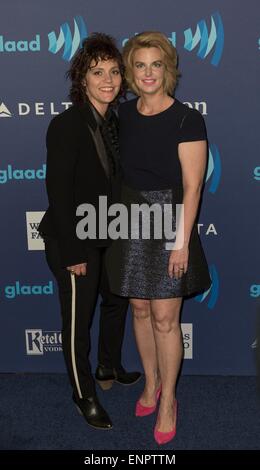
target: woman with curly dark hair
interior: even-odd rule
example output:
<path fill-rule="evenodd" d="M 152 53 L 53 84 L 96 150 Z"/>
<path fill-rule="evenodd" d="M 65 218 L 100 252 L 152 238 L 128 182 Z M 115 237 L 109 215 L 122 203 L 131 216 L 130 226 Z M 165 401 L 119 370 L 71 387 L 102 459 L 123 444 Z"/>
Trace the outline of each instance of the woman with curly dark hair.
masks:
<path fill-rule="evenodd" d="M 82 47 L 77 53 L 67 74 L 71 81 L 70 97 L 73 105 L 51 121 L 47 134 L 47 168 L 46 183 L 49 202 L 49 207 L 40 225 L 39 230 L 45 240 L 47 262 L 57 281 L 61 306 L 63 352 L 69 376 L 73 389 L 73 400 L 89 425 L 102 429 L 112 428 L 111 420 L 99 402 L 96 393 L 89 360 L 90 340 L 90 326 L 96 303 L 98 294 L 102 295 L 98 357 L 99 364 L 96 373 L 96 378 L 103 389 L 109 389 L 114 381 L 127 385 L 134 383 L 141 377 L 138 372 L 127 373 L 121 365 L 121 352 L 128 301 L 111 293 L 109 287 L 104 262 L 104 258 L 109 242 L 107 237 L 99 237 L 99 226 L 96 227 L 97 238 L 82 240 L 76 236 L 77 221 L 76 210 L 82 204 L 88 203 L 95 207 L 98 221 L 99 196 L 107 197 L 108 206 L 116 200 L 120 185 L 120 175 L 117 148 L 117 117 L 109 105 L 115 102 L 122 89 L 122 80 L 123 66 L 120 53 L 111 37 L 97 32 L 85 40 Z"/>

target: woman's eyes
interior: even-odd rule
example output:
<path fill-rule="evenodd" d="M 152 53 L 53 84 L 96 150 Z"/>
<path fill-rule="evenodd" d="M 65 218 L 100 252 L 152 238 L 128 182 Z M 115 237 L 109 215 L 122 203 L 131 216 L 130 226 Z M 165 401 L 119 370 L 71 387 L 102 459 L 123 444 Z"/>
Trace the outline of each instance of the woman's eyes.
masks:
<path fill-rule="evenodd" d="M 155 62 L 150 65 L 154 68 L 160 68 L 162 66 L 162 62 Z M 145 64 L 143 63 L 137 63 L 136 66 L 136 68 L 140 69 L 145 67 Z"/>
<path fill-rule="evenodd" d="M 92 73 L 96 76 L 100 76 L 104 73 L 100 70 L 100 71 L 98 70 L 96 71 L 95 71 Z M 116 69 L 112 71 L 112 74 L 115 75 L 119 75 L 120 73 L 120 71 Z"/>

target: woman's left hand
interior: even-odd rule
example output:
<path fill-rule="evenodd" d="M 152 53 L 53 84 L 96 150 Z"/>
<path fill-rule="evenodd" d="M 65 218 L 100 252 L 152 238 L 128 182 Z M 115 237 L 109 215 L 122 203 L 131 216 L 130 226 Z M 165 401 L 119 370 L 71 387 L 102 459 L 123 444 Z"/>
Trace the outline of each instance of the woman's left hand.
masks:
<path fill-rule="evenodd" d="M 189 251 L 188 247 L 183 247 L 182 249 L 178 250 L 172 250 L 169 260 L 168 267 L 168 273 L 170 277 L 171 278 L 175 277 L 176 279 L 180 279 L 184 273 L 185 274 L 187 272 Z"/>

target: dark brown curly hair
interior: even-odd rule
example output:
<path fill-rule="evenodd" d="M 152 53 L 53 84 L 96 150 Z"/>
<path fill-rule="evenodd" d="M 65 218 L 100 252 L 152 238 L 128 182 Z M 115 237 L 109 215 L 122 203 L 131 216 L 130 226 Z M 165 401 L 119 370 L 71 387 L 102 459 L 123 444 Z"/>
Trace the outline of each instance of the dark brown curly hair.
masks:
<path fill-rule="evenodd" d="M 82 46 L 75 55 L 70 68 L 65 76 L 71 80 L 71 86 L 69 96 L 73 104 L 81 104 L 89 100 L 88 99 L 82 82 L 92 62 L 97 63 L 101 60 L 115 60 L 118 64 L 122 79 L 122 84 L 119 96 L 123 94 L 125 89 L 124 74 L 124 67 L 121 54 L 116 45 L 115 39 L 107 34 L 101 33 L 93 33 L 83 41 Z"/>

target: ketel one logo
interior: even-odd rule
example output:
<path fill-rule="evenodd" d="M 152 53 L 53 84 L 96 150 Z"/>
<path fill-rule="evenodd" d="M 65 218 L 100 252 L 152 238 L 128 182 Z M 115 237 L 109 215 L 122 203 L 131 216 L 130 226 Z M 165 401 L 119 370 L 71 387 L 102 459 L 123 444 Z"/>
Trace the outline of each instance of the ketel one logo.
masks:
<path fill-rule="evenodd" d="M 44 331 L 41 329 L 27 329 L 25 331 L 26 347 L 26 351 L 27 355 L 42 355 L 47 352 L 62 352 L 62 339 L 60 331 Z"/>
<path fill-rule="evenodd" d="M 73 37 L 70 27 L 68 23 L 63 23 L 60 28 L 60 32 L 58 38 L 54 32 L 50 32 L 48 35 L 49 41 L 49 52 L 56 54 L 64 46 L 62 58 L 69 62 L 76 52 L 78 48 L 82 46 L 82 42 L 87 36 L 87 30 L 85 22 L 81 16 L 74 17 L 74 32 Z"/>
<path fill-rule="evenodd" d="M 219 150 L 215 144 L 210 144 L 209 146 L 208 163 L 207 172 L 205 180 L 206 183 L 208 183 L 208 191 L 213 194 L 215 193 L 219 185 L 220 180 L 221 176 L 221 162 Z"/>
<path fill-rule="evenodd" d="M 189 51 L 192 51 L 199 45 L 197 52 L 197 56 L 201 59 L 205 59 L 212 50 L 214 49 L 211 59 L 211 65 L 218 66 L 222 56 L 224 45 L 224 29 L 220 14 L 217 12 L 211 15 L 211 28 L 209 32 L 205 20 L 202 20 L 198 22 L 196 30 L 194 36 L 190 27 L 184 31 L 184 35 L 185 39 L 184 48 Z"/>
<path fill-rule="evenodd" d="M 209 268 L 211 280 L 212 282 L 211 286 L 207 291 L 202 294 L 195 297 L 195 300 L 201 303 L 205 301 L 206 302 L 209 309 L 213 309 L 215 306 L 218 298 L 219 292 L 219 280 L 217 271 L 215 265 L 211 265 Z"/>

